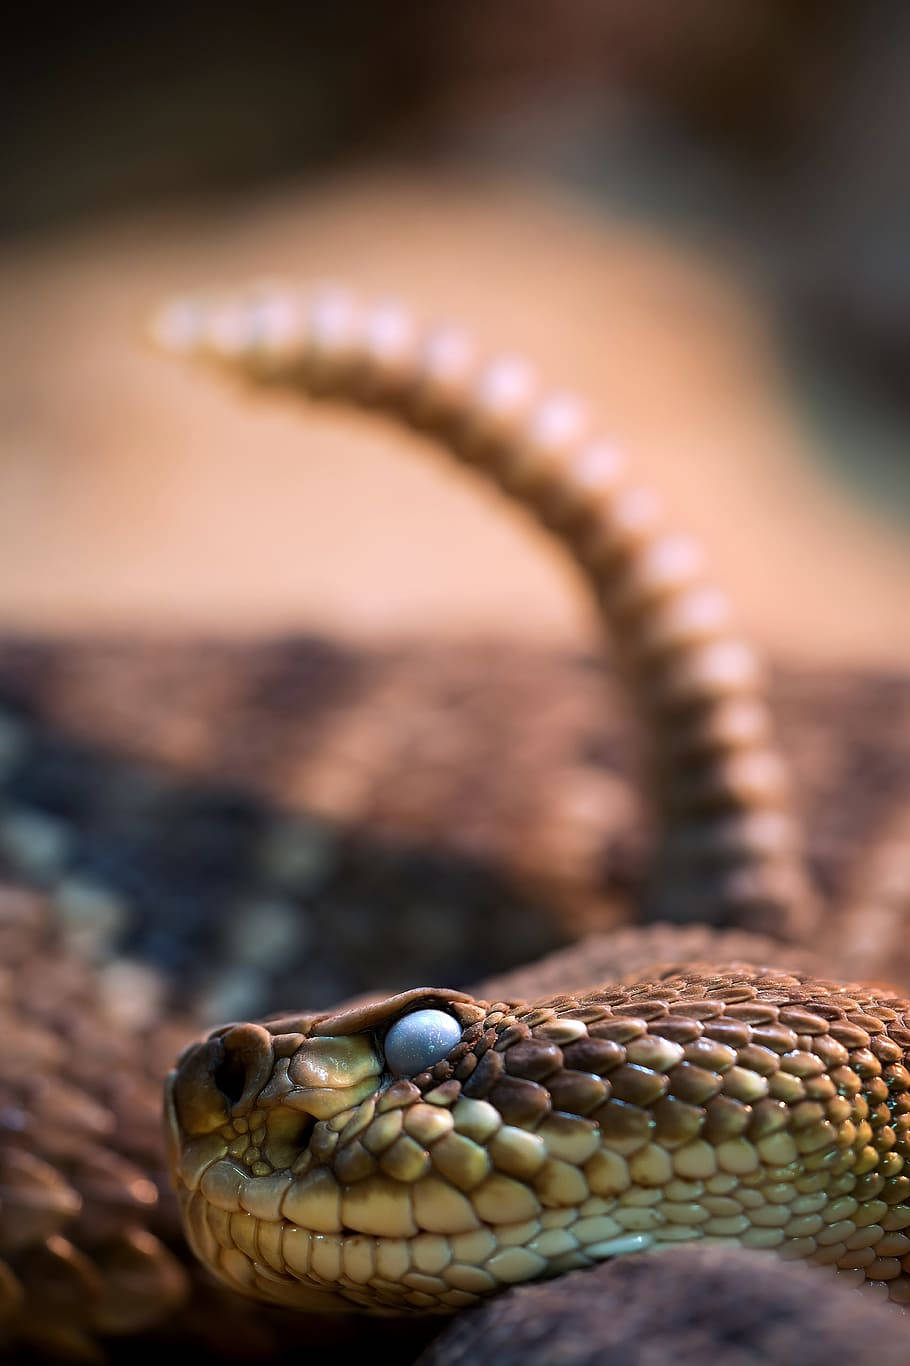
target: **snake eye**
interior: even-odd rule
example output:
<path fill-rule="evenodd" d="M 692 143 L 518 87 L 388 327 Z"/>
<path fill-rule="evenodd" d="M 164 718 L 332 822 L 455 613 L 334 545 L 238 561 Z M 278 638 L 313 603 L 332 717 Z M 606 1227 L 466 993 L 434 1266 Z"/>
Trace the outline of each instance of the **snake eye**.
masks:
<path fill-rule="evenodd" d="M 424 1071 L 445 1057 L 461 1038 L 462 1028 L 452 1016 L 438 1009 L 426 1008 L 404 1016 L 394 1023 L 385 1036 L 384 1049 L 387 1066 L 394 1076 L 414 1076 Z"/>

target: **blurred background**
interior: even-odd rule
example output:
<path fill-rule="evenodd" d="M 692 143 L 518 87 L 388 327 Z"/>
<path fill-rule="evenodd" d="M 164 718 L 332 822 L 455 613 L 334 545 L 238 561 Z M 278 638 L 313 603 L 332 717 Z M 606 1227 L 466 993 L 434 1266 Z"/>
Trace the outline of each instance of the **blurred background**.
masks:
<path fill-rule="evenodd" d="M 339 278 L 468 322 L 493 344 L 526 348 L 553 381 L 590 394 L 681 520 L 702 535 L 756 636 L 773 652 L 885 664 L 908 662 L 910 257 L 906 249 L 910 212 L 910 13 L 897 3 L 690 0 L 504 0 L 448 5 L 338 0 L 333 5 L 80 7 L 49 21 L 39 8 L 25 13 L 5 54 L 0 279 L 0 627 L 61 631 L 117 627 L 248 633 L 306 627 L 361 639 L 397 633 L 492 634 L 587 645 L 592 621 L 575 587 L 535 534 L 453 473 L 420 462 L 399 435 L 317 413 L 304 425 L 289 406 L 251 403 L 144 350 L 142 322 L 162 295 L 268 273 Z"/>

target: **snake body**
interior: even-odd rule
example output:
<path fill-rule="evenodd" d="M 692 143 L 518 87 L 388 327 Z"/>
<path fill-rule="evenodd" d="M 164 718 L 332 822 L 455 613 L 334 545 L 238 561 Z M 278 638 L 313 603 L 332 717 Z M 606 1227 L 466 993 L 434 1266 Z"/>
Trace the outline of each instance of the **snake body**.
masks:
<path fill-rule="evenodd" d="M 532 1002 L 480 1000 L 450 989 L 423 988 L 335 1011 L 226 1027 L 185 1052 L 169 1082 L 168 1122 L 173 1168 L 188 1237 L 196 1253 L 220 1278 L 248 1295 L 310 1309 L 353 1306 L 380 1312 L 452 1312 L 499 1288 L 678 1242 L 724 1239 L 830 1265 L 903 1305 L 910 1299 L 910 1001 L 757 965 L 713 963 L 657 971 L 641 980 Z M 260 383 L 374 404 L 438 435 L 456 455 L 488 474 L 560 536 L 591 581 L 652 740 L 653 794 L 661 827 L 648 906 L 650 916 L 758 928 L 783 940 L 806 938 L 818 915 L 804 875 L 799 837 L 754 658 L 732 628 L 726 602 L 706 581 L 693 543 L 666 531 L 653 498 L 630 479 L 614 447 L 595 435 L 581 406 L 563 396 L 542 396 L 527 366 L 510 358 L 481 363 L 461 332 L 420 330 L 399 307 L 364 308 L 337 292 L 308 301 L 292 291 L 266 289 L 229 299 L 181 302 L 157 320 L 157 339 L 185 354 L 201 355 Z M 390 1030 L 427 1008 L 455 1021 L 459 1042 L 412 1075 L 393 1075 L 383 1048 Z"/>

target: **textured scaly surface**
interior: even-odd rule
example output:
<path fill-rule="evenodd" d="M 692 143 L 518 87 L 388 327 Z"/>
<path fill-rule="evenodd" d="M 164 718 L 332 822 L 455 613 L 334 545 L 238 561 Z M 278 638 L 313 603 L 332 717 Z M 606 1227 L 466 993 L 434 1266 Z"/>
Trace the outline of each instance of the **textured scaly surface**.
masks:
<path fill-rule="evenodd" d="M 191 1246 L 220 1277 L 243 1292 L 314 1311 L 338 1301 L 377 1311 L 452 1312 L 506 1286 L 681 1242 L 721 1239 L 835 1267 L 855 1282 L 871 1281 L 900 1305 L 910 1303 L 910 1207 L 910 1002 L 888 994 L 747 966 L 674 970 L 653 980 L 534 1003 L 480 1002 L 456 993 L 417 991 L 333 1015 L 227 1027 L 185 1054 L 172 1082 L 170 1112 L 178 1188 Z M 382 1037 L 397 1019 L 428 1004 L 448 1010 L 462 1028 L 461 1040 L 443 1059 L 415 1077 L 393 1080 L 383 1059 Z"/>

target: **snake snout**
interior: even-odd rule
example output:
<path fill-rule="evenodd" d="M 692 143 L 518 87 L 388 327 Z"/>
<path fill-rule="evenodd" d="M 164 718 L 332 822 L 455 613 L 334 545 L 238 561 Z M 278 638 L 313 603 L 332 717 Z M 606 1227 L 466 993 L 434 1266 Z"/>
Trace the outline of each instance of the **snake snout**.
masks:
<path fill-rule="evenodd" d="M 213 1132 L 229 1121 L 248 1112 L 271 1074 L 273 1063 L 272 1036 L 257 1024 L 240 1024 L 228 1026 L 202 1043 L 192 1045 L 179 1059 L 173 1081 L 173 1097 L 178 1121 L 187 1135 L 200 1135 Z"/>

